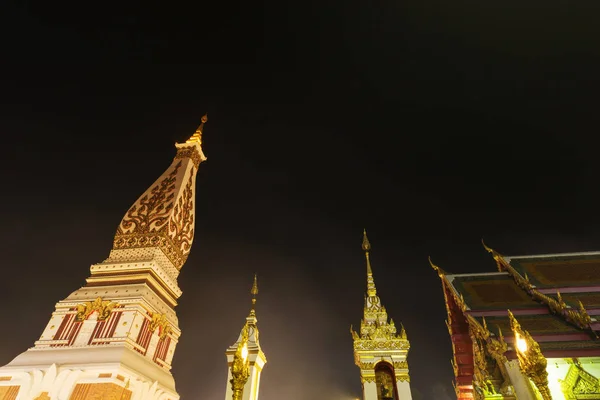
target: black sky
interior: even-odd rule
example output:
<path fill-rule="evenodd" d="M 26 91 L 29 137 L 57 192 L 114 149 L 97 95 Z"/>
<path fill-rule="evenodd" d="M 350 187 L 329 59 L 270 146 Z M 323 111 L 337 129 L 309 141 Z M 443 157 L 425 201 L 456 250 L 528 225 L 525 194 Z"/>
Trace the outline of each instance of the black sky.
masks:
<path fill-rule="evenodd" d="M 189 137 L 205 111 L 210 112 L 203 145 L 209 160 L 200 167 L 197 197 L 197 230 L 194 248 L 179 280 L 184 293 L 177 310 L 183 332 L 172 369 L 183 400 L 222 398 L 226 382 L 225 348 L 235 341 L 249 308 L 248 292 L 254 271 L 260 275 L 259 316 L 262 345 L 268 359 L 261 386 L 261 400 L 310 398 L 348 400 L 360 393 L 359 371 L 353 364 L 349 326 L 360 322 L 365 281 L 360 243 L 363 226 L 371 233 L 373 267 L 379 292 L 392 318 L 405 324 L 412 346 L 409 358 L 413 388 L 426 399 L 451 393 L 451 346 L 444 322 L 445 312 L 439 280 L 427 264 L 427 255 L 452 272 L 494 271 L 494 263 L 480 246 L 480 237 L 504 254 L 597 250 L 600 237 L 597 214 L 599 165 L 597 154 L 600 47 L 600 4 L 596 1 L 471 1 L 467 0 L 303 1 L 265 0 L 261 2 L 127 3 L 35 2 L 3 3 L 0 18 L 2 43 L 0 125 L 2 131 L 0 233 L 4 274 L 0 294 L 4 327 L 0 332 L 0 363 L 5 364 L 38 338 L 56 303 L 83 284 L 92 264 L 106 259 L 118 221 L 138 196 L 165 170 L 174 155 L 173 143 Z"/>

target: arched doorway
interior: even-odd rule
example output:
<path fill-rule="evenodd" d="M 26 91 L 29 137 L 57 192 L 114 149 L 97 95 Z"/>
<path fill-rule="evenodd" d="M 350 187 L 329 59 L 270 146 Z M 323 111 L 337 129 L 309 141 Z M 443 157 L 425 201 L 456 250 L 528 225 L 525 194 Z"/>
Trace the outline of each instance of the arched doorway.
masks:
<path fill-rule="evenodd" d="M 396 381 L 393 366 L 386 362 L 379 362 L 375 368 L 375 374 L 378 400 L 398 400 L 398 396 L 397 392 Z"/>

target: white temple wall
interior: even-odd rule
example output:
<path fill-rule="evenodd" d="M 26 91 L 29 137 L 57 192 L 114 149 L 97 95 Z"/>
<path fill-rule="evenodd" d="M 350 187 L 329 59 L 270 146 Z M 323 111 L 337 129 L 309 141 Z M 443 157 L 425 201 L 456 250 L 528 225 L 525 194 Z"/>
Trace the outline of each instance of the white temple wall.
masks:
<path fill-rule="evenodd" d="M 397 384 L 397 388 L 399 400 L 412 400 L 412 396 L 411 392 L 410 383 L 407 381 L 397 381 L 396 384 Z"/>
<path fill-rule="evenodd" d="M 363 385 L 363 395 L 364 395 L 363 399 L 366 400 L 376 400 L 378 399 L 377 388 L 376 384 L 373 380 L 373 382 L 367 382 L 365 381 Z"/>

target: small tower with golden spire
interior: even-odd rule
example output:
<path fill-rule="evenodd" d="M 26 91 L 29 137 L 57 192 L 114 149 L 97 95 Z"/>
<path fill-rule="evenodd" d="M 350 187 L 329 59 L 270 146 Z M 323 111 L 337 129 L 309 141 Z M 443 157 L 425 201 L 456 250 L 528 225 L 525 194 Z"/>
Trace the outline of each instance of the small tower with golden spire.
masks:
<path fill-rule="evenodd" d="M 367 289 L 365 299 L 364 313 L 359 334 L 351 328 L 354 345 L 354 353 L 355 363 L 360 369 L 364 400 L 412 400 L 408 367 L 407 356 L 410 345 L 403 325 L 398 333 L 393 320 L 388 318 L 388 314 L 377 293 L 370 258 L 371 245 L 366 234 L 366 229 L 363 233 L 362 248 L 365 254 L 367 275 Z"/>
<path fill-rule="evenodd" d="M 257 276 L 255 275 L 252 287 L 250 292 L 252 296 L 250 312 L 236 342 L 226 350 L 226 355 L 229 367 L 225 400 L 258 400 L 260 377 L 263 368 L 267 361 L 259 342 L 259 333 L 255 308 L 258 291 Z"/>

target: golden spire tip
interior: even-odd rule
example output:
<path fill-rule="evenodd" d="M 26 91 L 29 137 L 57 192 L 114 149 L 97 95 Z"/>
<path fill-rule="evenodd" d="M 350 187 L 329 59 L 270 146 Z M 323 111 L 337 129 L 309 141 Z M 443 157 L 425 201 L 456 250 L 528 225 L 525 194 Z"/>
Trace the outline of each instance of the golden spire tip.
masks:
<path fill-rule="evenodd" d="M 251 303 L 252 301 L 252 306 L 250 315 L 255 317 L 255 310 L 256 300 L 257 302 L 256 296 L 258 292 L 257 276 L 255 272 L 254 277 L 253 284 L 250 292 L 252 296 Z"/>
<path fill-rule="evenodd" d="M 367 252 L 371 250 L 371 246 L 367 236 L 366 229 L 364 229 L 363 232 L 363 238 L 362 247 L 363 251 Z"/>
<path fill-rule="evenodd" d="M 251 291 L 251 293 L 254 296 L 256 296 L 258 293 L 257 275 L 257 273 L 254 274 L 254 279 Z"/>
<path fill-rule="evenodd" d="M 363 229 L 363 237 L 362 248 L 365 253 L 367 272 L 367 292 L 369 297 L 376 296 L 376 289 L 373 277 L 372 269 L 371 267 L 369 253 L 371 246 L 366 234 L 366 229 Z"/>
<path fill-rule="evenodd" d="M 201 119 L 201 123 L 198 127 L 194 133 L 186 142 L 187 143 L 192 143 L 196 142 L 200 144 L 202 144 L 202 137 L 204 124 L 208 121 L 207 112 Z"/>

